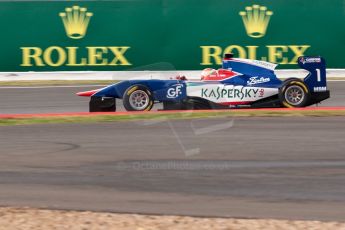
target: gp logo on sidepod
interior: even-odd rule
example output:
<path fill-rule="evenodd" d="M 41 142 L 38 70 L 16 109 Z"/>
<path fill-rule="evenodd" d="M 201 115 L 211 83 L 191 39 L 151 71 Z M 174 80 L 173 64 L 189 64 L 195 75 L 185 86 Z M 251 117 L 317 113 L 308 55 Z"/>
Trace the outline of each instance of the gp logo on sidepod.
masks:
<path fill-rule="evenodd" d="M 182 94 L 182 89 L 183 85 L 181 84 L 176 84 L 172 86 L 167 90 L 167 98 L 177 98 L 178 96 Z"/>

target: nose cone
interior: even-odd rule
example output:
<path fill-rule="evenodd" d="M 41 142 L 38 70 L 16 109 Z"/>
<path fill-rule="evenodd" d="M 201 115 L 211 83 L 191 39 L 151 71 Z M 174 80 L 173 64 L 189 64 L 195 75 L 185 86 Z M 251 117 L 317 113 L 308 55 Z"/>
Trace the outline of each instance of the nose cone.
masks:
<path fill-rule="evenodd" d="M 76 95 L 81 96 L 90 97 L 94 94 L 98 92 L 100 90 L 92 90 L 88 91 L 80 92 L 76 93 Z"/>

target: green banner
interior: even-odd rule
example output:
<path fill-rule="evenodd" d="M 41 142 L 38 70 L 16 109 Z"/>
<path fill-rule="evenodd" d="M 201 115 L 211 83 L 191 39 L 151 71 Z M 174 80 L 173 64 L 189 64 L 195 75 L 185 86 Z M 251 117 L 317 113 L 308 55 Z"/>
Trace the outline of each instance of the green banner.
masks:
<path fill-rule="evenodd" d="M 107 71 L 137 69 L 143 66 L 152 65 L 153 70 L 159 68 L 160 63 L 169 63 L 171 69 L 186 70 L 200 69 L 210 67 L 218 68 L 224 53 L 234 53 L 236 57 L 264 60 L 280 64 L 280 68 L 296 68 L 297 57 L 301 55 L 321 55 L 325 57 L 328 68 L 345 68 L 344 56 L 345 52 L 345 2 L 341 0 L 334 0 L 330 3 L 320 0 L 277 0 L 273 1 L 263 0 L 252 1 L 234 0 L 136 0 L 114 1 L 48 1 L 0 2 L 1 51 L 0 56 L 0 71 L 78 71 L 82 70 Z"/>

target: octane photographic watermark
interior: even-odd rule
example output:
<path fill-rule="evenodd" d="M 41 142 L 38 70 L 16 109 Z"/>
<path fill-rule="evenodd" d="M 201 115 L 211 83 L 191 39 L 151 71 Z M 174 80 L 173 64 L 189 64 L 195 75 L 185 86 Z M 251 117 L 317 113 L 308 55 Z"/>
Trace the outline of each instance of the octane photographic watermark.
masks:
<path fill-rule="evenodd" d="M 187 159 L 185 160 L 134 160 L 118 161 L 114 164 L 112 164 L 112 168 L 119 170 L 129 170 L 133 171 L 152 170 L 167 170 L 190 171 L 210 170 L 211 171 L 217 170 L 218 171 L 238 169 L 273 169 L 277 168 L 280 169 L 285 168 L 289 169 L 293 168 L 298 169 L 298 168 L 317 167 L 341 167 L 345 166 L 345 161 L 323 161 L 321 162 L 317 160 L 304 160 L 297 162 L 293 160 L 269 160 L 271 161 L 264 160 L 260 161 L 256 160 L 193 160 Z"/>
<path fill-rule="evenodd" d="M 195 113 L 191 110 L 186 110 L 181 112 L 179 121 L 168 115 L 163 115 L 159 118 L 141 120 L 136 123 L 142 126 L 154 126 L 160 124 L 167 124 L 167 127 L 178 144 L 180 148 L 186 157 L 194 156 L 200 154 L 202 151 L 198 145 L 198 140 L 202 141 L 203 137 L 232 128 L 234 125 L 234 119 L 227 116 L 217 116 L 217 120 L 213 120 L 212 118 L 208 118 L 208 121 L 212 121 L 210 125 L 208 122 L 199 122 L 202 121 L 206 121 L 201 118 L 197 119 L 191 119 Z M 150 70 L 154 69 L 165 70 L 164 72 L 160 71 L 155 71 L 155 72 L 142 77 L 141 79 L 175 79 L 180 78 L 181 74 L 174 68 L 174 66 L 168 63 L 158 63 L 137 68 L 134 70 Z M 158 104 L 156 104 L 152 110 L 160 109 Z M 172 98 L 177 92 L 174 91 L 169 94 Z M 183 121 L 184 126 L 177 125 Z M 189 142 L 195 143 L 193 145 Z M 134 116 L 133 114 L 128 116 Z"/>

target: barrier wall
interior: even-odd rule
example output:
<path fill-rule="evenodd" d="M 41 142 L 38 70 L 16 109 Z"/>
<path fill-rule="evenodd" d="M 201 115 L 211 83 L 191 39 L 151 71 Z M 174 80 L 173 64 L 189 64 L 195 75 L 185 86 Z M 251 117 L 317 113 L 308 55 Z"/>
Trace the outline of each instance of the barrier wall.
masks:
<path fill-rule="evenodd" d="M 86 70 L 99 71 L 134 70 L 168 70 L 172 69 L 183 70 L 194 70 L 209 67 L 219 67 L 223 53 L 232 52 L 238 57 L 265 60 L 281 64 L 280 68 L 295 68 L 298 55 L 322 55 L 327 59 L 327 68 L 345 68 L 344 58 L 345 50 L 345 0 L 333 0 L 329 2 L 322 0 L 285 0 L 265 1 L 219 0 L 215 1 L 203 0 L 139 0 L 113 1 L 48 1 L 0 2 L 0 21 L 1 35 L 0 72 L 43 71 L 82 71 Z"/>

